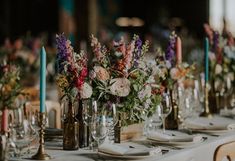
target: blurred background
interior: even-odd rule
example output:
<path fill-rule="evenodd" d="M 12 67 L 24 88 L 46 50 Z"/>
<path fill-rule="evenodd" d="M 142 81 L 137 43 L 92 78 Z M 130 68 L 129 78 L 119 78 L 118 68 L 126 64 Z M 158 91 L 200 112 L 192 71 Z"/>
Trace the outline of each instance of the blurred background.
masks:
<path fill-rule="evenodd" d="M 122 36 L 128 40 L 134 33 L 139 35 L 144 40 L 150 40 L 150 52 L 154 57 L 154 53 L 158 47 L 166 48 L 170 32 L 174 30 L 182 38 L 183 52 L 183 60 L 189 62 L 196 62 L 200 65 L 203 59 L 202 42 L 205 32 L 202 24 L 209 23 L 211 27 L 220 32 L 228 29 L 233 35 L 235 32 L 235 0 L 177 0 L 149 0 L 145 1 L 141 0 L 49 0 L 0 0 L 0 58 L 7 56 L 12 60 L 16 60 L 20 55 L 20 64 L 29 69 L 23 71 L 34 73 L 38 67 L 38 54 L 39 50 L 42 45 L 46 46 L 48 57 L 48 70 L 50 75 L 51 70 L 53 80 L 54 67 L 53 62 L 55 58 L 56 51 L 55 42 L 55 34 L 63 32 L 68 36 L 76 50 L 82 49 L 89 52 L 89 36 L 93 34 L 98 37 L 102 43 L 110 43 L 113 39 L 117 39 Z M 23 51 L 20 49 L 24 49 L 24 53 L 18 51 Z"/>
<path fill-rule="evenodd" d="M 169 35 L 169 31 L 176 30 L 179 35 L 196 39 L 200 39 L 204 36 L 203 23 L 208 23 L 217 30 L 222 31 L 226 20 L 227 27 L 231 32 L 235 33 L 235 19 L 233 15 L 235 10 L 235 4 L 234 0 L 199 0 L 195 1 L 183 0 L 173 1 L 175 0 L 150 0 L 146 1 L 140 0 L 49 0 L 1 0 L 0 4 L 0 41 L 2 44 L 7 36 L 12 40 L 16 39 L 21 36 L 31 36 L 35 37 L 44 35 L 48 40 L 49 45 L 53 45 L 54 37 L 55 33 L 65 32 L 73 42 L 77 44 L 88 40 L 90 34 L 98 35 L 104 42 L 121 34 L 131 34 L 135 33 L 140 34 L 142 38 L 154 40 L 156 43 L 160 42 Z"/>

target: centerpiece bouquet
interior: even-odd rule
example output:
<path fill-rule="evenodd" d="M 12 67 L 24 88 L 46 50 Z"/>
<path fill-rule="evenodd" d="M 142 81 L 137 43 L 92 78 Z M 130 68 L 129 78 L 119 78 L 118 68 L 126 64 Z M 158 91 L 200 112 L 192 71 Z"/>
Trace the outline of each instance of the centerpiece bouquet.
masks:
<path fill-rule="evenodd" d="M 212 89 L 215 91 L 220 91 L 224 88 L 223 85 L 225 83 L 229 83 L 225 85 L 227 86 L 228 84 L 229 88 L 235 85 L 234 77 L 235 69 L 235 47 L 234 38 L 230 32 L 225 32 L 224 34 L 220 34 L 219 32 L 212 29 L 209 25 L 206 24 L 204 25 L 205 31 L 209 39 L 210 45 L 210 70 L 213 72 L 210 72 L 210 76 L 213 84 Z"/>
<path fill-rule="evenodd" d="M 6 39 L 4 44 L 0 49 L 0 57 L 7 60 L 12 62 L 23 69 L 20 74 L 21 79 L 21 83 L 24 85 L 30 86 L 35 85 L 35 84 L 37 80 L 37 76 L 36 75 L 39 68 L 38 56 L 40 45 L 41 47 L 40 40 L 35 39 L 36 40 L 32 41 L 33 39 L 30 39 L 30 43 L 24 37 L 23 39 L 19 38 L 12 42 L 11 43 L 10 39 Z"/>
<path fill-rule="evenodd" d="M 58 51 L 56 60 L 58 69 L 58 74 L 56 79 L 58 87 L 60 88 L 63 102 L 63 121 L 64 125 L 63 142 L 63 150 L 74 150 L 78 149 L 78 138 L 77 129 L 79 126 L 79 136 L 82 131 L 83 122 L 81 122 L 82 112 L 81 99 L 85 99 L 90 97 L 92 93 L 92 89 L 90 85 L 86 82 L 86 78 L 88 73 L 87 64 L 87 59 L 86 54 L 81 50 L 80 53 L 76 53 L 73 49 L 69 40 L 67 40 L 64 34 L 56 36 L 57 47 Z M 77 126 L 77 121 L 79 123 Z"/>
<path fill-rule="evenodd" d="M 20 68 L 19 68 L 14 65 L 9 64 L 5 63 L 2 63 L 0 66 L 0 110 L 16 108 L 16 98 L 23 93 L 22 92 L 22 91 L 20 83 Z"/>
<path fill-rule="evenodd" d="M 125 43 L 124 38 L 119 41 L 114 41 L 110 48 L 101 45 L 97 38 L 92 35 L 91 38 L 91 45 L 94 57 L 93 65 L 89 75 L 92 84 L 93 90 L 92 97 L 97 100 L 100 104 L 100 110 L 110 111 L 113 103 L 115 103 L 117 107 L 117 111 L 121 117 L 122 121 L 122 125 L 127 125 L 142 122 L 146 117 L 151 115 L 154 111 L 160 99 L 160 95 L 155 92 L 157 87 L 156 86 L 155 81 L 152 75 L 153 72 L 151 68 L 149 68 L 144 60 L 144 56 L 148 49 L 148 41 L 142 43 L 141 39 L 135 34 L 130 43 Z"/>
<path fill-rule="evenodd" d="M 165 52 L 164 52 L 159 48 L 157 51 L 157 55 L 155 60 L 155 64 L 153 66 L 154 70 L 153 68 L 154 73 L 153 74 L 155 77 L 156 83 L 160 85 L 161 92 L 167 89 L 172 90 L 174 90 L 175 86 L 181 84 L 185 86 L 185 87 L 190 86 L 192 85 L 191 81 L 193 78 L 193 73 L 195 69 L 195 65 L 194 64 L 190 65 L 188 63 L 184 62 L 179 62 L 177 61 L 176 52 L 176 43 L 177 35 L 173 31 L 169 37 L 169 40 L 167 48 Z"/>
<path fill-rule="evenodd" d="M 225 30 L 223 34 L 221 34 L 217 31 L 213 30 L 209 25 L 205 24 L 204 27 L 210 43 L 210 69 L 211 91 L 215 96 L 215 100 L 217 108 L 218 109 L 222 106 L 226 108 L 230 106 L 234 106 L 232 104 L 234 98 L 231 98 L 231 104 L 229 104 L 229 100 L 230 96 L 232 96 L 234 92 L 235 78 L 235 47 L 234 38 L 231 33 Z"/>
<path fill-rule="evenodd" d="M 88 74 L 87 61 L 87 57 L 84 51 L 77 53 L 74 51 L 70 41 L 66 39 L 65 35 L 61 34 L 56 36 L 57 46 L 58 51 L 57 58 L 56 63 L 57 61 L 58 74 L 56 79 L 58 87 L 61 89 L 62 95 L 61 100 L 65 97 L 71 101 L 72 102 L 76 101 L 78 99 L 85 99 L 90 97 L 92 93 L 92 89 L 90 85 L 85 81 Z"/>

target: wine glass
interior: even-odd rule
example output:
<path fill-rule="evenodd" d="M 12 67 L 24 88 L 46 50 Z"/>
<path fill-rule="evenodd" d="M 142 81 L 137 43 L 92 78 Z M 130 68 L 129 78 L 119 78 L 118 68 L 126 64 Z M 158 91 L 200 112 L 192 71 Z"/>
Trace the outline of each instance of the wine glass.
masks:
<path fill-rule="evenodd" d="M 148 117 L 145 121 L 144 128 L 143 132 L 144 130 L 144 135 L 148 135 L 147 136 L 153 132 L 155 132 L 159 129 L 162 124 L 162 120 L 160 115 L 159 114 L 160 112 L 155 111 L 155 112 L 149 119 Z M 162 110 L 159 108 L 155 109 L 158 110 Z"/>
<path fill-rule="evenodd" d="M 26 151 L 24 151 L 28 153 L 28 149 L 31 142 L 32 141 L 30 136 L 30 132 L 29 125 L 26 120 L 23 119 L 23 113 L 21 108 L 18 108 L 13 110 L 14 119 L 12 121 L 11 127 L 10 132 L 11 130 L 11 139 L 14 144 L 14 155 L 19 158 L 23 155 L 22 152 L 23 150 L 27 150 Z"/>
<path fill-rule="evenodd" d="M 108 103 L 109 107 L 107 110 L 109 110 L 106 113 L 107 121 L 106 119 L 107 123 L 108 131 L 108 136 L 109 142 L 112 142 L 114 139 L 114 128 L 116 125 L 118 121 L 118 118 L 116 110 L 116 105 L 114 103 L 110 103 L 109 105 Z M 111 109 L 110 107 L 111 105 Z"/>
<path fill-rule="evenodd" d="M 161 105 L 157 105 L 157 112 L 160 117 L 161 117 L 162 121 L 163 129 L 163 133 L 165 133 L 165 120 L 167 116 L 171 113 L 172 109 L 171 101 L 169 93 L 163 93 L 162 96 L 162 100 L 160 104 Z"/>
<path fill-rule="evenodd" d="M 97 143 L 98 148 L 102 140 L 104 140 L 108 132 L 107 122 L 106 120 L 106 116 L 103 114 L 99 114 L 97 113 L 93 115 L 91 119 L 91 134 L 93 138 Z"/>
<path fill-rule="evenodd" d="M 224 110 L 227 110 L 229 105 L 228 103 L 229 101 L 228 102 L 229 97 L 232 93 L 233 92 L 233 88 L 231 83 L 232 83 L 230 78 L 227 76 L 226 79 L 227 80 L 223 82 L 223 87 L 221 91 L 222 97 L 223 95 L 224 105 Z"/>

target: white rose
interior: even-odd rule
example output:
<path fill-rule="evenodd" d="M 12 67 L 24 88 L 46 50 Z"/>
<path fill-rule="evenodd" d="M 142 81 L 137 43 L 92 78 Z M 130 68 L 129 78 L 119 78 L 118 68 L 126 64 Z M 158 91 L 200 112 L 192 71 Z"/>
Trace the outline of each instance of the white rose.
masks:
<path fill-rule="evenodd" d="M 221 73 L 222 71 L 222 66 L 220 64 L 216 64 L 215 71 L 215 73 L 216 75 Z"/>
<path fill-rule="evenodd" d="M 233 72 L 229 72 L 227 75 L 228 79 L 229 77 L 231 81 L 234 81 L 234 73 Z"/>
<path fill-rule="evenodd" d="M 209 57 L 211 61 L 215 61 L 216 59 L 216 57 L 214 53 L 210 52 L 209 53 Z"/>
<path fill-rule="evenodd" d="M 91 97 L 92 93 L 92 88 L 89 84 L 85 82 L 81 88 L 81 90 L 79 92 L 82 99 L 86 99 L 90 97 Z"/>
<path fill-rule="evenodd" d="M 130 86 L 131 84 L 129 80 L 125 78 L 116 78 L 114 79 L 113 79 L 109 82 L 112 84 L 110 88 L 110 90 L 111 94 L 116 95 L 122 97 L 126 97 L 130 92 Z"/>

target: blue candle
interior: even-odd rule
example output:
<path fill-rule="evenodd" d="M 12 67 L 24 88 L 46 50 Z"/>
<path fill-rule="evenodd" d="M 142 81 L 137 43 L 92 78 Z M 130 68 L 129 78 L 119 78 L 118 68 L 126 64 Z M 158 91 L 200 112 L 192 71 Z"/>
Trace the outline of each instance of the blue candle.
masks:
<path fill-rule="evenodd" d="M 209 42 L 208 38 L 205 38 L 204 43 L 204 49 L 205 59 L 204 57 L 205 61 L 205 82 L 207 83 L 209 80 Z"/>
<path fill-rule="evenodd" d="M 43 112 L 45 112 L 45 107 L 46 91 L 46 52 L 44 47 L 42 47 L 40 54 L 40 110 L 41 114 Z"/>

